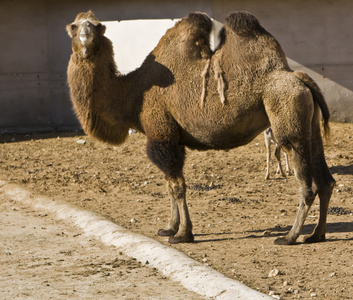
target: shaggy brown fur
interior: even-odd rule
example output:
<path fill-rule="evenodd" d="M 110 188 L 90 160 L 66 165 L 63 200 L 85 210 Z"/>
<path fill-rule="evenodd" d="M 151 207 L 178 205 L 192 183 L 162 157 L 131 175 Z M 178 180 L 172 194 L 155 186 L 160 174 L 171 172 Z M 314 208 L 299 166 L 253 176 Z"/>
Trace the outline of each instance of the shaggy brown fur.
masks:
<path fill-rule="evenodd" d="M 202 150 L 213 149 L 229 149 L 248 143 L 260 133 L 270 126 L 280 146 L 285 147 L 287 152 L 291 153 L 295 171 L 300 187 L 300 205 L 297 217 L 292 229 L 286 236 L 275 240 L 279 244 L 293 244 L 299 236 L 307 213 L 316 195 L 320 196 L 320 219 L 315 231 L 305 241 L 314 242 L 325 240 L 327 210 L 334 183 L 325 161 L 320 130 L 320 107 L 324 118 L 325 128 L 328 128 L 328 110 L 319 88 L 307 74 L 290 71 L 283 51 L 277 41 L 261 26 L 256 18 L 248 13 L 236 12 L 229 15 L 221 35 L 222 41 L 218 49 L 213 54 L 209 46 L 209 35 L 212 29 L 212 22 L 206 14 L 194 13 L 183 19 L 165 33 L 156 47 L 137 70 L 124 76 L 118 74 L 113 58 L 112 44 L 104 35 L 104 26 L 99 23 L 92 12 L 78 14 L 75 22 L 67 26 L 73 49 L 68 68 L 68 78 L 71 98 L 77 115 L 85 131 L 97 139 L 114 144 L 122 143 L 128 135 L 128 128 L 134 128 L 147 136 L 147 155 L 164 172 L 171 201 L 171 218 L 167 228 L 159 230 L 158 234 L 170 236 L 170 243 L 193 242 L 192 224 L 187 207 L 185 196 L 186 187 L 183 175 L 183 167 L 185 156 L 185 147 Z"/>

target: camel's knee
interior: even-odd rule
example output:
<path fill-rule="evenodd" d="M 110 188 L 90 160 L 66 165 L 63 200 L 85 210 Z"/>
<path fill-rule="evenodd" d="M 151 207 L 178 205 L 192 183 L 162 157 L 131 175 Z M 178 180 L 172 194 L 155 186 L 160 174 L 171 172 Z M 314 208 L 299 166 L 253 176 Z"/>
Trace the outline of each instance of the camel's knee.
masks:
<path fill-rule="evenodd" d="M 180 201 L 179 199 L 183 200 L 185 196 L 186 190 L 186 185 L 183 176 L 181 176 L 176 178 L 166 177 L 166 181 L 167 189 L 169 193 L 176 201 Z"/>
<path fill-rule="evenodd" d="M 317 194 L 317 192 L 314 192 L 312 188 L 313 187 L 301 187 L 300 190 L 300 195 L 302 200 L 305 204 L 306 205 L 310 207 L 314 201 Z"/>

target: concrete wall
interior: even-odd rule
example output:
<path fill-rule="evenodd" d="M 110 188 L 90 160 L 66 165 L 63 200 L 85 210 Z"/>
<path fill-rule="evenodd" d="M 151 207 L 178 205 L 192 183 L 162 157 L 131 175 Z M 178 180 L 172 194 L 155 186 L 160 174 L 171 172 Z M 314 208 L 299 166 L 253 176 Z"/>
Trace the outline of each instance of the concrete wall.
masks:
<path fill-rule="evenodd" d="M 282 46 L 288 58 L 292 68 L 302 70 L 306 72 L 315 79 L 323 91 L 331 111 L 331 120 L 342 122 L 348 122 L 353 123 L 353 38 L 352 30 L 353 24 L 353 0 L 339 0 L 335 1 L 327 0 L 289 0 L 285 1 L 279 0 L 264 1 L 258 0 L 223 0 L 220 5 L 213 5 L 213 17 L 221 22 L 231 10 L 246 10 L 257 16 L 263 26 L 276 37 Z"/>
<path fill-rule="evenodd" d="M 171 19 L 180 18 L 192 11 L 203 11 L 221 22 L 229 12 L 235 10 L 246 10 L 256 15 L 264 27 L 278 39 L 294 67 L 305 70 L 317 80 L 325 94 L 331 110 L 333 120 L 353 122 L 353 79 L 351 75 L 353 67 L 353 57 L 352 53 L 353 37 L 351 33 L 353 2 L 346 0 L 331 1 L 327 0 L 266 1 L 256 0 L 193 1 L 155 0 L 148 1 L 136 0 L 125 1 L 103 0 L 99 1 L 85 0 L 68 1 L 22 0 L 0 0 L 0 17 L 2 24 L 0 31 L 0 132 L 13 131 L 25 131 L 49 129 L 58 129 L 79 126 L 71 108 L 66 81 L 66 69 L 71 49 L 70 40 L 65 31 L 65 25 L 72 22 L 77 13 L 91 8 L 100 20 Z M 141 45 L 124 53 L 122 47 L 115 53 L 133 62 L 147 50 Z M 129 37 L 136 42 L 135 36 Z"/>

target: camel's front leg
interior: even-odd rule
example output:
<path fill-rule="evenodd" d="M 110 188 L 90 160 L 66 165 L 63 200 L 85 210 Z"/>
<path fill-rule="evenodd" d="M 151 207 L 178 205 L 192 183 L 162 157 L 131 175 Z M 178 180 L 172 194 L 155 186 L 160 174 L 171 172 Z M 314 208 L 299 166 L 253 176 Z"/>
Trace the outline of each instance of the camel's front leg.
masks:
<path fill-rule="evenodd" d="M 194 237 L 192 233 L 192 223 L 189 215 L 188 208 L 186 202 L 186 187 L 183 176 L 176 178 L 167 178 L 167 186 L 169 194 L 171 198 L 172 204 L 172 214 L 169 226 L 174 226 L 179 225 L 177 232 L 169 238 L 169 242 L 175 244 L 173 243 L 194 242 Z"/>
<path fill-rule="evenodd" d="M 192 226 L 185 198 L 186 190 L 185 182 L 182 171 L 185 157 L 185 151 L 184 147 L 170 141 L 158 142 L 151 140 L 149 140 L 147 144 L 147 155 L 155 164 L 155 165 L 165 173 L 168 192 L 171 199 L 171 216 L 168 227 L 165 229 L 159 229 L 158 234 L 162 236 L 170 236 L 169 241 L 171 243 L 193 242 L 194 238 L 192 231 Z"/>
<path fill-rule="evenodd" d="M 159 229 L 158 234 L 158 235 L 163 236 L 173 236 L 178 232 L 180 221 L 180 217 L 178 205 L 175 197 L 171 197 L 171 215 L 168 226 L 166 229 Z M 169 195 L 171 195 L 172 194 L 167 180 L 167 186 Z"/>

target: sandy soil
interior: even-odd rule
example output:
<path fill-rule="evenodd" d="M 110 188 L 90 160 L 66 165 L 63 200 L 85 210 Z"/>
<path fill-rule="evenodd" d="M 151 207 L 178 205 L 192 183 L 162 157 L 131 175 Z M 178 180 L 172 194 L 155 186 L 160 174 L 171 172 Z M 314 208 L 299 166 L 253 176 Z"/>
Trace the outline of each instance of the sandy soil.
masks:
<path fill-rule="evenodd" d="M 333 124 L 331 125 L 332 139 L 331 145 L 325 147 L 327 162 L 337 182 L 332 198 L 327 230 L 327 242 L 312 244 L 304 244 L 300 242 L 292 246 L 278 246 L 273 244 L 274 239 L 288 231 L 293 223 L 298 205 L 298 186 L 293 175 L 286 180 L 275 174 L 275 163 L 271 172 L 271 180 L 265 182 L 266 154 L 262 135 L 246 146 L 229 151 L 209 151 L 205 152 L 187 151 L 187 159 L 184 170 L 188 186 L 187 197 L 194 229 L 196 243 L 190 244 L 180 244 L 172 246 L 197 260 L 209 265 L 229 277 L 236 279 L 257 290 L 284 299 L 309 298 L 330 299 L 351 299 L 353 294 L 353 189 L 353 124 Z M 67 201 L 98 212 L 123 226 L 167 244 L 166 238 L 157 236 L 156 231 L 167 223 L 170 210 L 162 173 L 145 156 L 145 137 L 140 134 L 132 134 L 125 145 L 114 147 L 99 143 L 79 133 L 3 136 L 0 146 L 1 179 L 21 184 L 37 193 Z M 319 205 L 316 199 L 308 218 L 303 233 L 311 233 L 317 221 Z"/>
<path fill-rule="evenodd" d="M 123 254 L 114 247 L 108 247 L 95 239 L 86 235 L 72 224 L 59 221 L 49 213 L 40 211 L 11 200 L 5 194 L 0 193 L 0 292 L 1 300 L 20 299 L 139 299 L 190 299 L 195 300 L 203 298 L 165 277 L 156 269 Z"/>

